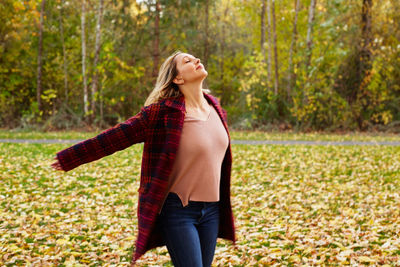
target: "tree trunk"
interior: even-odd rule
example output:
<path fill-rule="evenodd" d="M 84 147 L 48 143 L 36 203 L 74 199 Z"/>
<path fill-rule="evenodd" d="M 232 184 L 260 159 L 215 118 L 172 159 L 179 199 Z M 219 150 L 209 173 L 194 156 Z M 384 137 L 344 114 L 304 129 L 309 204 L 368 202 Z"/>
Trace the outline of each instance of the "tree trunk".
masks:
<path fill-rule="evenodd" d="M 278 84 L 279 80 L 278 65 L 278 61 L 277 42 L 276 25 L 275 6 L 275 0 L 272 0 L 272 9 L 271 7 L 272 15 L 273 35 L 274 41 L 273 39 L 274 51 L 274 61 L 275 73 L 274 90 L 276 96 L 278 93 L 278 89 L 279 85 Z"/>
<path fill-rule="evenodd" d="M 42 0 L 41 5 L 40 19 L 39 28 L 39 35 L 38 52 L 38 56 L 37 63 L 38 61 L 37 72 L 37 99 L 39 114 L 42 109 L 41 95 L 42 91 L 42 53 L 43 33 L 43 26 L 44 16 L 45 0 Z"/>
<path fill-rule="evenodd" d="M 204 28 L 205 33 L 204 46 L 204 51 L 203 58 L 204 66 L 206 67 L 208 66 L 209 42 L 209 0 L 205 0 L 205 30 Z"/>
<path fill-rule="evenodd" d="M 371 50 L 372 36 L 372 23 L 371 14 L 372 0 L 363 0 L 362 12 L 361 25 L 362 32 L 361 45 L 361 55 L 360 74 L 362 79 L 369 70 L 370 70 L 371 66 L 371 58 L 372 54 Z"/>
<path fill-rule="evenodd" d="M 363 112 L 367 109 L 370 104 L 370 98 L 366 94 L 365 90 L 370 82 L 371 70 L 372 66 L 371 61 L 372 54 L 371 47 L 373 37 L 372 34 L 372 16 L 371 14 L 372 0 L 363 0 L 361 20 L 361 32 L 360 57 L 360 66 L 358 72 L 360 84 L 360 88 L 358 90 L 358 99 L 365 99 L 365 102 L 360 101 L 361 109 L 360 115 L 358 113 L 357 120 L 358 126 L 360 130 L 365 130 L 364 120 L 364 116 Z"/>
<path fill-rule="evenodd" d="M 372 0 L 363 0 L 362 4 L 360 22 L 361 33 L 357 38 L 355 43 L 351 52 L 340 66 L 338 70 L 337 77 L 333 87 L 347 102 L 349 106 L 354 107 L 353 114 L 359 125 L 360 129 L 363 128 L 362 123 L 362 111 L 369 106 L 371 99 L 367 95 L 365 89 L 369 84 L 371 76 L 372 47 L 371 47 L 373 38 L 372 31 L 372 14 L 371 10 L 373 2 Z"/>
<path fill-rule="evenodd" d="M 220 43 L 220 55 L 219 59 L 220 71 L 220 80 L 223 84 L 224 82 L 224 66 L 225 58 L 224 60 L 225 52 L 225 47 L 226 43 L 225 40 L 226 32 L 226 28 L 225 23 L 226 19 L 229 9 L 229 2 L 228 0 L 226 8 L 224 9 L 222 21 L 222 27 L 221 31 L 222 35 L 222 39 Z M 222 90 L 221 100 L 221 104 L 223 104 L 222 100 L 223 101 L 225 101 L 225 95 L 227 91 L 226 90 Z"/>
<path fill-rule="evenodd" d="M 306 73 L 306 78 L 307 80 L 310 76 L 310 72 L 309 70 L 311 62 L 312 48 L 312 32 L 314 20 L 315 8 L 317 0 L 311 0 L 309 8 L 308 21 L 307 33 L 306 42 L 307 47 L 306 50 L 305 69 Z M 305 88 L 303 94 L 303 103 L 305 106 L 308 102 L 308 97 L 307 88 Z"/>
<path fill-rule="evenodd" d="M 307 36 L 306 40 L 307 48 L 306 59 L 306 63 L 305 65 L 307 74 L 309 75 L 309 71 L 308 70 L 311 62 L 312 48 L 312 33 L 314 21 L 315 13 L 315 9 L 317 0 L 311 0 L 310 6 L 309 8 L 308 23 Z"/>
<path fill-rule="evenodd" d="M 160 2 L 159 0 L 156 1 L 155 18 L 154 34 L 153 51 L 153 60 L 154 64 L 153 66 L 153 70 L 152 77 L 156 79 L 158 75 L 158 69 L 160 53 L 159 48 L 160 34 L 159 30 L 160 12 L 161 11 Z"/>
<path fill-rule="evenodd" d="M 84 119 L 88 114 L 89 109 L 88 106 L 89 102 L 88 101 L 88 90 L 87 86 L 86 67 L 86 52 L 85 31 L 85 5 L 86 1 L 82 0 L 82 4 L 81 23 L 81 38 L 82 44 L 81 42 L 82 52 L 82 76 L 83 80 L 84 106 Z"/>
<path fill-rule="evenodd" d="M 64 80 L 64 84 L 65 100 L 65 104 L 68 105 L 68 65 L 66 52 L 64 35 L 63 26 L 63 12 L 64 0 L 61 0 L 61 6 L 59 18 L 60 30 L 60 35 L 62 44 L 63 54 L 63 62 Z"/>
<path fill-rule="evenodd" d="M 268 32 L 268 81 L 269 87 L 272 86 L 272 42 L 272 35 L 271 31 L 272 25 L 271 4 L 271 0 L 267 0 L 267 12 L 268 24 L 267 28 Z"/>
<path fill-rule="evenodd" d="M 104 124 L 103 106 L 103 91 L 102 87 L 99 88 L 100 92 L 100 96 L 99 94 L 100 100 L 100 128 L 103 128 Z"/>
<path fill-rule="evenodd" d="M 91 92 L 92 92 L 92 96 L 91 100 L 92 100 L 91 106 L 92 110 L 91 119 L 93 123 L 96 113 L 96 100 L 97 96 L 96 96 L 98 88 L 98 73 L 97 66 L 99 61 L 99 57 L 101 46 L 101 29 L 103 10 L 103 4 L 104 0 L 99 0 L 98 12 L 97 17 L 96 32 L 95 51 L 95 55 L 93 65 L 93 74 Z"/>
<path fill-rule="evenodd" d="M 266 4 L 265 0 L 262 0 L 261 18 L 261 53 L 263 56 L 263 61 L 266 62 L 265 47 L 265 37 L 266 33 L 265 22 L 265 18 Z"/>
<path fill-rule="evenodd" d="M 289 53 L 289 60 L 288 73 L 287 94 L 287 99 L 289 103 L 291 100 L 291 93 L 294 83 L 295 85 L 296 80 L 293 63 L 293 54 L 295 49 L 296 51 L 297 33 L 297 23 L 298 15 L 300 7 L 300 0 L 294 0 L 295 2 L 295 15 L 293 25 L 293 29 L 292 36 Z"/>

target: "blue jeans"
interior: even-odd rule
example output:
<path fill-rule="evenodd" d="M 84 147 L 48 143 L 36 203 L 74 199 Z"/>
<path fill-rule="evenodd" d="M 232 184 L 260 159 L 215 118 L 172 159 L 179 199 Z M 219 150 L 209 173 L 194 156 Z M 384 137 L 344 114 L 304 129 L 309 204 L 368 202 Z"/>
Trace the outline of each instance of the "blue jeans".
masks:
<path fill-rule="evenodd" d="M 180 266 L 197 267 L 210 266 L 213 260 L 218 232 L 219 222 L 219 202 L 209 202 L 189 201 L 188 205 L 184 208 L 178 195 L 174 193 L 169 193 L 165 201 L 159 217 L 160 221 L 160 225 L 165 239 L 167 248 L 174 266 Z"/>

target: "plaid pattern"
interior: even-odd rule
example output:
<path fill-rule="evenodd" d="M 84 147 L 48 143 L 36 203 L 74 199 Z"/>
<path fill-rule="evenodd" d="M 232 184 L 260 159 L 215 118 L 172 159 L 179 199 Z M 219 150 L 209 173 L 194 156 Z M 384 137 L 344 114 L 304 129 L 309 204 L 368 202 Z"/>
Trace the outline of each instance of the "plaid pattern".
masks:
<path fill-rule="evenodd" d="M 167 195 L 168 178 L 172 168 L 177 151 L 184 121 L 185 104 L 183 95 L 175 98 L 168 98 L 141 108 L 140 112 L 127 120 L 108 129 L 96 136 L 76 144 L 57 153 L 58 159 L 64 171 L 68 171 L 78 166 L 98 159 L 124 149 L 134 144 L 144 142 L 144 146 L 142 158 L 139 192 L 139 200 L 137 209 L 138 223 L 138 235 L 131 263 L 133 265 L 137 259 L 150 249 L 165 245 L 157 221 L 157 216 Z M 208 102 L 213 105 L 219 115 L 228 134 L 229 140 L 229 146 L 226 152 L 221 168 L 220 201 L 221 216 L 218 237 L 233 241 L 235 244 L 235 231 L 234 222 L 230 199 L 230 183 L 232 158 L 230 137 L 227 124 L 227 113 L 220 105 L 218 100 L 213 95 L 203 93 Z"/>

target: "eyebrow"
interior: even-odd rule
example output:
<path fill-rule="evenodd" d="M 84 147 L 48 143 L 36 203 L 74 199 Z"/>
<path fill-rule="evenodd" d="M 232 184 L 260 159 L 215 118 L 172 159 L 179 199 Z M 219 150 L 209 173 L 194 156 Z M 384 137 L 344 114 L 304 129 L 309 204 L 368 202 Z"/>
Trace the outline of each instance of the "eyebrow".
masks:
<path fill-rule="evenodd" d="M 185 58 L 189 58 L 189 56 L 184 56 L 182 60 L 182 62 Z"/>

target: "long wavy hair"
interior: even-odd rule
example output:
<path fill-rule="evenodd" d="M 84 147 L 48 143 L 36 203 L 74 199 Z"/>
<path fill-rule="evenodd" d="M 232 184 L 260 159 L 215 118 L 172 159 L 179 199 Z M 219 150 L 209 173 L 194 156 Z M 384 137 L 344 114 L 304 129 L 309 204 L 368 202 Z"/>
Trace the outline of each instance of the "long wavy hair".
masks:
<path fill-rule="evenodd" d="M 153 103 L 156 103 L 161 100 L 166 98 L 173 97 L 177 97 L 182 95 L 182 93 L 179 89 L 178 85 L 173 82 L 173 80 L 178 74 L 177 66 L 175 58 L 178 54 L 183 53 L 182 51 L 176 50 L 173 54 L 168 57 L 162 64 L 159 70 L 159 73 L 157 78 L 155 87 L 145 101 L 144 106 L 147 106 Z M 208 89 L 202 89 L 206 94 L 212 92 Z"/>

